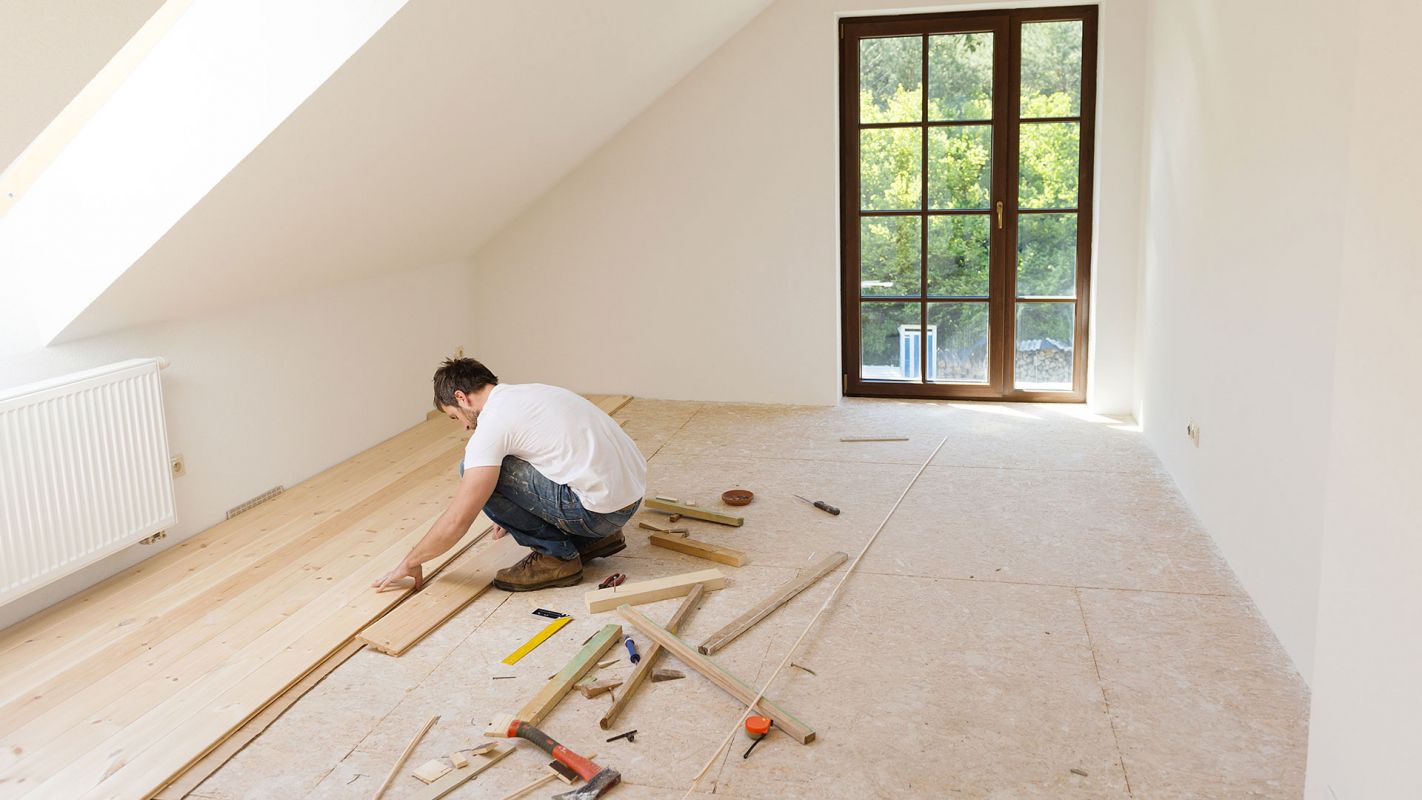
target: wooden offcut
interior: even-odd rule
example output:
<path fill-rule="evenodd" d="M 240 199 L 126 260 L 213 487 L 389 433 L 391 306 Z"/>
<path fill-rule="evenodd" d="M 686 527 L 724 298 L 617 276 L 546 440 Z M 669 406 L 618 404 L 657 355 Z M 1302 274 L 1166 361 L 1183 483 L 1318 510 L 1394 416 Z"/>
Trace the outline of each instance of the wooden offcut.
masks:
<path fill-rule="evenodd" d="M 707 521 L 730 526 L 742 526 L 745 518 L 709 510 L 698 506 L 652 498 L 643 501 L 643 506 L 647 509 Z"/>
<path fill-rule="evenodd" d="M 485 771 L 516 750 L 513 746 L 500 746 L 492 749 L 487 753 L 476 758 L 470 767 L 455 770 L 429 785 L 410 797 L 410 800 L 439 800 Z"/>
<path fill-rule="evenodd" d="M 621 605 L 637 605 L 686 595 L 698 584 L 704 585 L 707 591 L 725 587 L 726 577 L 717 568 L 704 570 L 631 583 L 590 591 L 584 595 L 590 613 L 597 613 L 614 609 Z"/>
<path fill-rule="evenodd" d="M 606 693 L 622 685 L 622 680 L 614 679 L 600 682 L 586 683 L 581 683 L 577 684 L 577 688 L 584 697 L 590 699 Z"/>
<path fill-rule="evenodd" d="M 743 551 L 694 539 L 684 537 L 667 532 L 654 532 L 648 536 L 648 541 L 653 545 L 736 567 L 742 566 L 747 559 Z"/>
<path fill-rule="evenodd" d="M 430 784 L 452 771 L 454 767 L 439 759 L 433 759 L 426 762 L 411 772 L 411 775 L 426 784 Z M 469 764 L 466 759 L 465 765 Z"/>
<path fill-rule="evenodd" d="M 757 692 L 743 681 L 717 664 L 709 658 L 697 652 L 693 647 L 631 607 L 623 606 L 618 608 L 618 613 L 641 633 L 656 642 L 688 666 L 696 670 L 742 703 L 749 704 L 756 698 Z M 777 705 L 768 698 L 762 697 L 756 705 L 758 712 L 772 719 L 777 727 L 802 744 L 806 744 L 814 740 L 815 732 L 811 728 Z"/>
<path fill-rule="evenodd" d="M 713 654 L 806 589 L 843 564 L 849 558 L 845 552 L 834 552 L 820 560 L 780 587 L 771 595 L 711 635 L 696 648 L 703 655 Z"/>
<path fill-rule="evenodd" d="M 596 633 L 568 663 L 562 670 L 551 678 L 515 715 L 519 719 L 536 726 L 574 686 L 576 682 L 593 669 L 600 658 L 621 640 L 622 630 L 620 625 L 608 624 Z M 503 732 L 492 735 L 502 736 Z M 491 735 L 489 730 L 484 735 Z"/>

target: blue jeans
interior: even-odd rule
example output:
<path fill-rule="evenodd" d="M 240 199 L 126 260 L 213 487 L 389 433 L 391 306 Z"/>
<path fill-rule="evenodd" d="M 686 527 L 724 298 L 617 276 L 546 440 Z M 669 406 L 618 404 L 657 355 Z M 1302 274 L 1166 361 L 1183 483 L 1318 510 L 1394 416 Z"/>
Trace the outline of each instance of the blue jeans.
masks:
<path fill-rule="evenodd" d="M 577 542 L 586 543 L 612 535 L 622 528 L 640 505 L 640 499 L 618 512 L 603 513 L 586 510 L 570 487 L 553 482 L 524 460 L 508 455 L 502 462 L 498 482 L 483 510 L 488 519 L 506 530 L 519 544 L 567 561 L 578 554 Z"/>

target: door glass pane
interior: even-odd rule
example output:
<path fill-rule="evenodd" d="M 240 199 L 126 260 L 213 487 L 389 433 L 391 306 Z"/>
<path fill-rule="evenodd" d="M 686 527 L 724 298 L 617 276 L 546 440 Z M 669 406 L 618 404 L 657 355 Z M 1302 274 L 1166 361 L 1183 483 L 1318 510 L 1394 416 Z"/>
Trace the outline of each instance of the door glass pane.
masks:
<path fill-rule="evenodd" d="M 1077 215 L 1073 213 L 1058 214 L 1020 214 L 1018 223 L 1016 292 L 1019 297 L 1071 297 L 1075 296 L 1077 239 Z"/>
<path fill-rule="evenodd" d="M 931 360 L 928 380 L 943 383 L 988 383 L 989 319 L 988 304 L 984 302 L 953 302 L 949 303 L 930 303 L 928 309 L 930 347 L 934 355 Z"/>
<path fill-rule="evenodd" d="M 922 36 L 864 39 L 860 41 L 860 123 L 920 121 L 922 113 Z"/>
<path fill-rule="evenodd" d="M 993 38 L 991 33 L 968 33 L 929 36 L 929 120 L 986 120 L 992 118 L 992 94 Z"/>
<path fill-rule="evenodd" d="M 921 129 L 917 128 L 861 129 L 860 157 L 861 208 L 865 210 L 902 210 L 919 208 L 921 199 Z"/>
<path fill-rule="evenodd" d="M 1074 329 L 1074 302 L 1051 302 L 1047 303 L 1022 303 L 1017 305 L 1014 381 L 1015 388 L 1027 390 L 1068 391 L 1072 390 Z"/>
<path fill-rule="evenodd" d="M 1073 208 L 1077 206 L 1079 163 L 1079 123 L 1073 122 L 1056 123 L 1025 123 L 1020 126 L 1020 171 L 1018 208 L 1026 209 Z"/>
<path fill-rule="evenodd" d="M 861 376 L 863 380 L 920 381 L 921 346 L 919 333 L 921 324 L 919 303 L 881 302 L 866 302 L 861 304 Z"/>
<path fill-rule="evenodd" d="M 986 296 L 989 292 L 990 246 L 990 232 L 991 218 L 987 215 L 938 215 L 929 217 L 928 246 L 928 290 L 930 295 L 942 297 L 963 296 Z"/>
<path fill-rule="evenodd" d="M 1080 116 L 1082 60 L 1082 21 L 1065 21 L 1025 23 L 1021 26 L 1021 116 L 1025 118 Z"/>
<path fill-rule="evenodd" d="M 937 209 L 984 209 L 988 207 L 991 190 L 991 125 L 968 125 L 969 126 L 934 127 L 929 130 L 928 153 L 928 198 L 930 207 Z"/>
<path fill-rule="evenodd" d="M 861 293 L 865 296 L 882 295 L 919 297 L 921 286 L 920 252 L 921 246 L 921 218 L 917 216 L 861 217 Z"/>

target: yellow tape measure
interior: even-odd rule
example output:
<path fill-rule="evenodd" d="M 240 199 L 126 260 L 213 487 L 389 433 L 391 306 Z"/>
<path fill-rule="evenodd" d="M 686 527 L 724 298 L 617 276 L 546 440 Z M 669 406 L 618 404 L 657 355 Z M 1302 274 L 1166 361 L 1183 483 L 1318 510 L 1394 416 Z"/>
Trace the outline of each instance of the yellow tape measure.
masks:
<path fill-rule="evenodd" d="M 513 665 L 567 624 L 573 620 L 572 616 L 565 616 L 550 623 L 541 631 L 520 647 L 503 659 L 503 664 Z"/>

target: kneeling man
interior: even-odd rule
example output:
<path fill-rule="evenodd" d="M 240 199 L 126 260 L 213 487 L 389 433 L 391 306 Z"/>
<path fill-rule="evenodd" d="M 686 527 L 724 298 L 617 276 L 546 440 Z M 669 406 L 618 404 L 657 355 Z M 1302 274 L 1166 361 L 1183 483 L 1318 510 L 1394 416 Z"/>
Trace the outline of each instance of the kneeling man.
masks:
<path fill-rule="evenodd" d="M 422 564 L 454 546 L 468 530 L 481 509 L 494 524 L 493 539 L 509 535 L 533 551 L 518 564 L 498 571 L 493 585 L 510 592 L 576 585 L 582 578 L 584 562 L 625 549 L 622 528 L 637 509 L 645 493 L 647 463 L 638 448 L 613 419 L 582 396 L 561 388 L 539 384 L 499 384 L 496 376 L 477 360 L 449 359 L 434 374 L 435 406 L 473 432 L 465 450 L 457 493 L 446 510 L 400 564 L 373 584 L 379 590 L 408 576 L 419 586 L 423 581 Z"/>

